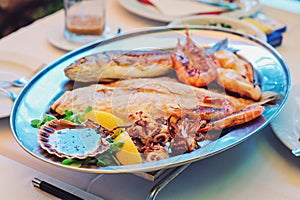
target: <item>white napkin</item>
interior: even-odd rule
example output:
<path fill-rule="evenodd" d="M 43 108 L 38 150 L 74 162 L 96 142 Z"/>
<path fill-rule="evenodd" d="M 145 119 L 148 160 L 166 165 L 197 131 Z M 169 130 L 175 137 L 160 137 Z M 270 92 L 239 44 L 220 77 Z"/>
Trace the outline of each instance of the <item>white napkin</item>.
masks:
<path fill-rule="evenodd" d="M 217 11 L 223 11 L 224 9 L 219 7 L 203 4 L 198 2 L 194 0 L 151 0 L 151 2 L 156 8 L 160 10 L 161 13 L 167 16 L 178 17 L 184 16 L 193 15 L 200 13 L 214 12 Z"/>

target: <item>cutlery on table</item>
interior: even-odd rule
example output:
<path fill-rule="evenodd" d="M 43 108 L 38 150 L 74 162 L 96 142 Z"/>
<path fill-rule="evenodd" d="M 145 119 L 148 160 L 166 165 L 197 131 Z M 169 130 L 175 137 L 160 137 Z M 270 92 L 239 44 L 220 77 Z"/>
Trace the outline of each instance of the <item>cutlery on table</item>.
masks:
<path fill-rule="evenodd" d="M 23 77 L 20 78 L 12 81 L 0 81 L 0 85 L 6 85 L 18 87 L 22 87 L 29 81 Z"/>
<path fill-rule="evenodd" d="M 7 87 L 11 86 L 16 87 L 21 87 L 25 86 L 30 79 L 38 72 L 43 68 L 47 65 L 46 64 L 42 64 L 37 68 L 35 69 L 31 72 L 15 80 L 11 81 L 0 81 L 0 86 L 3 87 Z"/>
<path fill-rule="evenodd" d="M 21 77 L 15 80 L 11 81 L 0 81 L 0 92 L 4 93 L 4 95 L 8 97 L 13 101 L 15 101 L 17 97 L 17 94 L 12 91 L 11 91 L 6 88 L 10 86 L 17 87 L 22 87 L 26 85 L 30 79 L 42 69 L 47 65 L 43 63 L 37 68 L 32 71 L 24 76 Z"/>
<path fill-rule="evenodd" d="M 57 197 L 62 199 L 77 200 L 83 200 L 83 199 L 67 191 L 53 185 L 36 177 L 32 179 L 32 182 L 34 186 L 44 191 Z"/>
<path fill-rule="evenodd" d="M 32 180 L 32 184 L 36 187 L 40 189 L 61 199 L 72 200 L 82 200 L 86 199 L 91 200 L 104 200 L 104 199 L 93 194 L 80 189 L 72 185 L 66 184 L 68 183 L 63 182 L 51 177 L 45 177 L 42 179 L 35 177 Z M 49 180 L 49 182 L 45 180 L 45 178 Z"/>
<path fill-rule="evenodd" d="M 0 92 L 6 93 L 4 94 L 11 99 L 13 101 L 15 101 L 16 97 L 17 99 L 17 94 L 5 88 L 1 88 L 0 86 Z"/>

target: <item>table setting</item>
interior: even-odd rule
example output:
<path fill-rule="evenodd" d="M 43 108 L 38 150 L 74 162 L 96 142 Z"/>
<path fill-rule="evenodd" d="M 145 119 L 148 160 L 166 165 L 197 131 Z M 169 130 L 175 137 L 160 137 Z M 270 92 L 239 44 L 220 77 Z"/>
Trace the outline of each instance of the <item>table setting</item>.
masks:
<path fill-rule="evenodd" d="M 1 91 L 0 136 L 0 161 L 3 167 L 2 176 L 10 181 L 0 189 L 6 199 L 50 199 L 65 198 L 61 194 L 77 199 L 267 199 L 298 199 L 300 167 L 298 158 L 300 146 L 300 101 L 297 60 L 300 6 L 300 2 L 292 1 L 293 9 L 280 8 L 268 1 L 206 1 L 178 0 L 174 1 L 140 0 L 113 0 L 105 2 L 105 29 L 91 42 L 71 42 L 65 34 L 65 10 L 60 10 L 12 33 L 0 39 L 0 83 Z M 211 56 L 221 61 L 224 52 L 241 62 L 251 75 L 243 75 L 244 79 L 249 76 L 251 87 L 243 91 L 244 83 L 237 90 L 221 82 L 232 78 L 221 74 L 224 64 L 216 64 L 216 71 L 209 83 L 206 78 L 204 84 L 190 81 L 191 71 L 184 76 L 184 63 L 193 58 L 188 49 L 199 52 L 209 65 Z M 216 119 L 195 116 L 200 110 L 215 105 Z M 40 185 L 42 180 L 49 187 L 59 187 L 53 194 Z M 152 137 L 138 130 L 152 130 L 154 124 L 155 130 Z M 14 85 L 21 78 L 26 79 L 25 85 Z M 189 133 L 197 122 L 201 124 L 193 134 Z M 182 140 L 191 145 L 182 151 Z M 155 141 L 156 134 L 168 139 Z M 132 65 L 127 69 L 123 67 L 123 62 Z M 218 107 L 221 101 L 225 111 Z M 207 100 L 209 94 L 215 100 Z M 10 92 L 14 94 L 14 98 L 9 98 Z M 13 188 L 20 193 L 10 192 Z M 89 130 L 88 135 L 82 130 Z"/>

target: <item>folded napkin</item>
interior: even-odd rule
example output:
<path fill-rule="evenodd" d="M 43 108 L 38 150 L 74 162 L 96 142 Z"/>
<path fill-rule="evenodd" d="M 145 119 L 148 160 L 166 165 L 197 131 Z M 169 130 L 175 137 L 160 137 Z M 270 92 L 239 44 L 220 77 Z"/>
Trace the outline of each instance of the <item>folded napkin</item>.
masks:
<path fill-rule="evenodd" d="M 151 0 L 150 2 L 163 14 L 167 16 L 178 17 L 192 15 L 203 13 L 221 12 L 225 10 L 224 8 L 203 4 L 198 2 L 194 0 Z"/>

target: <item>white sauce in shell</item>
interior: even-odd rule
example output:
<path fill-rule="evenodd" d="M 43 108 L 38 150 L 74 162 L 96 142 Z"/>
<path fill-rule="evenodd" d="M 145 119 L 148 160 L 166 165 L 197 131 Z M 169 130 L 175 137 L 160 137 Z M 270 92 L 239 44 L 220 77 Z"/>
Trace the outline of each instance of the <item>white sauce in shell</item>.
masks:
<path fill-rule="evenodd" d="M 55 147 L 56 151 L 67 155 L 74 156 L 81 156 L 83 155 L 92 153 L 96 151 L 99 145 L 100 140 L 101 142 L 101 137 L 94 129 L 90 128 L 87 128 L 83 129 L 66 129 L 56 130 L 54 134 L 50 134 L 48 144 L 50 144 L 54 149 Z"/>

